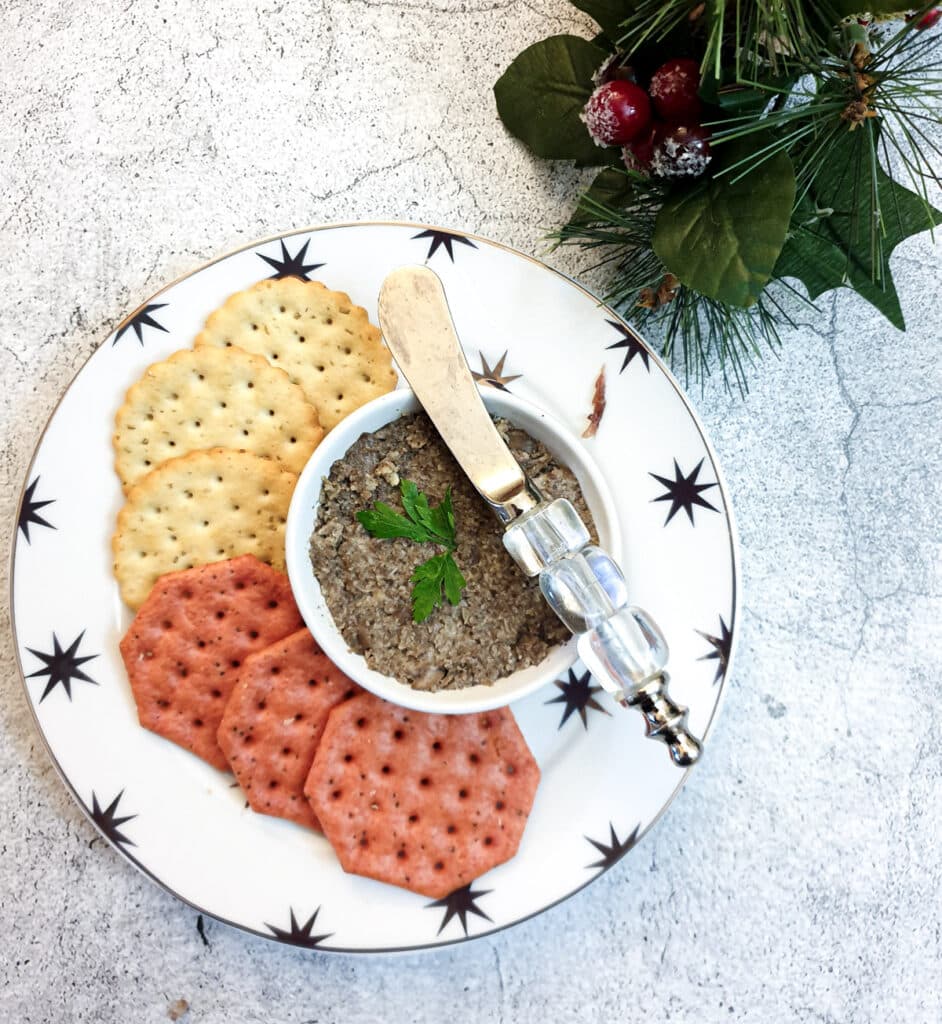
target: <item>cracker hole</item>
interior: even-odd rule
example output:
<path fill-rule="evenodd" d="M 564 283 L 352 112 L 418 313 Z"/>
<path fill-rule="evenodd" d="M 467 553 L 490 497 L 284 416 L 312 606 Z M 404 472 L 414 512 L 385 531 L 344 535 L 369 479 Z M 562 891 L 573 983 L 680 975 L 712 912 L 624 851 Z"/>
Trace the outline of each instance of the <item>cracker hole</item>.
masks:
<path fill-rule="evenodd" d="M 418 814 L 414 813 L 408 816 L 408 821 L 413 824 L 417 822 L 419 818 Z"/>
<path fill-rule="evenodd" d="M 493 841 L 492 836 L 485 836 L 483 842 L 486 847 L 492 845 Z"/>
<path fill-rule="evenodd" d="M 465 799 L 468 797 L 468 793 L 467 789 L 463 789 L 459 790 L 458 795 L 460 799 Z"/>
<path fill-rule="evenodd" d="M 228 340 L 224 342 L 224 347 L 232 347 L 232 342 Z"/>
<path fill-rule="evenodd" d="M 387 764 L 382 766 L 381 770 L 382 774 L 389 775 L 391 770 L 390 766 Z"/>
<path fill-rule="evenodd" d="M 349 763 L 353 761 L 353 755 L 348 753 L 346 754 L 345 754 L 343 759 L 345 763 Z"/>
<path fill-rule="evenodd" d="M 469 756 L 470 763 L 475 764 L 479 763 L 480 758 L 477 753 L 472 752 Z"/>
<path fill-rule="evenodd" d="M 261 711 L 266 709 L 267 706 L 265 701 L 263 700 L 258 702 L 257 703 L 257 709 Z"/>
<path fill-rule="evenodd" d="M 420 785 L 424 787 L 430 786 L 431 780 L 427 777 L 422 777 L 420 780 Z"/>
<path fill-rule="evenodd" d="M 280 672 L 280 667 L 276 665 L 277 666 L 272 666 L 272 667 L 270 671 L 272 675 L 278 675 Z"/>
<path fill-rule="evenodd" d="M 275 780 L 270 780 L 269 785 L 269 789 L 273 789 L 277 788 L 278 784 L 279 783 Z"/>
<path fill-rule="evenodd" d="M 334 800 L 338 800 L 342 795 L 342 791 L 339 789 L 334 789 L 331 794 L 331 798 Z"/>
<path fill-rule="evenodd" d="M 273 599 L 269 601 L 267 605 L 269 609 L 273 609 L 278 607 L 278 601 Z M 266 494 L 269 492 L 265 492 Z"/>
<path fill-rule="evenodd" d="M 252 639 L 257 639 L 259 635 L 259 634 L 257 630 L 250 630 L 249 633 L 249 637 Z"/>
<path fill-rule="evenodd" d="M 506 769 L 506 774 L 511 775 L 515 774 L 516 769 L 514 764 L 507 764 Z"/>
<path fill-rule="evenodd" d="M 248 382 L 247 386 L 249 389 L 253 389 L 254 387 L 254 383 L 252 382 Z"/>
<path fill-rule="evenodd" d="M 398 850 L 396 855 L 398 859 L 405 859 L 407 855 L 406 850 L 402 848 Z"/>
<path fill-rule="evenodd" d="M 234 660 L 231 660 L 230 664 L 232 668 L 239 668 L 240 666 L 240 661 L 236 659 L 232 659 Z"/>
<path fill-rule="evenodd" d="M 367 723 L 367 719 L 362 716 L 357 719 L 355 724 L 359 728 L 363 728 Z"/>
<path fill-rule="evenodd" d="M 400 729 L 396 729 L 393 734 L 394 739 L 398 741 L 402 740 L 404 737 L 404 732 Z"/>
<path fill-rule="evenodd" d="M 449 824 L 446 830 L 448 834 L 455 834 L 457 830 L 455 824 Z"/>
<path fill-rule="evenodd" d="M 173 624 L 170 620 L 163 620 L 161 624 L 161 628 L 166 630 L 171 629 Z"/>
<path fill-rule="evenodd" d="M 499 811 L 504 809 L 505 804 L 502 800 L 498 800 L 495 804 L 495 809 Z"/>
<path fill-rule="evenodd" d="M 193 725 L 198 728 L 201 728 L 204 724 L 202 719 L 197 718 L 193 720 Z"/>
<path fill-rule="evenodd" d="M 258 325 L 254 323 L 250 326 L 253 331 L 257 331 L 258 329 Z"/>
<path fill-rule="evenodd" d="M 279 312 L 281 313 L 285 313 L 287 308 L 283 305 L 279 307 Z"/>
<path fill-rule="evenodd" d="M 318 681 L 315 679 L 309 679 L 307 685 L 310 687 L 315 687 L 318 685 Z"/>
<path fill-rule="evenodd" d="M 214 689 L 210 691 L 212 697 L 218 699 L 222 697 L 222 692 L 218 689 Z"/>
<path fill-rule="evenodd" d="M 286 756 L 290 756 L 292 753 L 292 749 L 289 747 L 283 747 L 282 750 L 282 754 Z"/>
<path fill-rule="evenodd" d="M 364 848 L 368 846 L 368 840 L 366 837 L 362 837 L 359 841 L 359 847 Z"/>
<path fill-rule="evenodd" d="M 434 870 L 439 871 L 444 870 L 444 864 L 441 860 L 434 863 Z"/>

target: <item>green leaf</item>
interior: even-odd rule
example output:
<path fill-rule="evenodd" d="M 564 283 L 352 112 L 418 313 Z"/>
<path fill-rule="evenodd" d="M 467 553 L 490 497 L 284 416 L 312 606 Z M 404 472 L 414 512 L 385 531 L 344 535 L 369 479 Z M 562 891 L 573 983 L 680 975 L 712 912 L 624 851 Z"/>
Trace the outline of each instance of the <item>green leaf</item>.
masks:
<path fill-rule="evenodd" d="M 768 136 L 758 133 L 716 148 L 712 173 L 726 169 L 724 174 L 687 186 L 682 186 L 669 196 L 656 218 L 652 248 L 665 265 L 684 285 L 714 300 L 745 308 L 755 303 L 770 278 L 785 239 L 795 195 L 795 180 L 791 159 L 780 152 L 762 162 L 747 174 L 742 172 L 755 158 L 755 152 L 771 142 Z"/>
<path fill-rule="evenodd" d="M 629 204 L 636 196 L 632 178 L 624 170 L 620 171 L 614 168 L 606 168 L 597 175 L 590 187 L 580 199 L 579 205 L 568 222 L 567 227 L 592 223 L 598 219 L 597 213 L 593 213 L 591 206 L 586 209 L 586 201 L 597 203 L 612 209 L 620 209 Z"/>
<path fill-rule="evenodd" d="M 444 586 L 446 597 L 453 606 L 459 604 L 462 590 L 467 586 L 466 581 L 450 553 L 445 556 L 444 569 Z"/>
<path fill-rule="evenodd" d="M 621 23 L 629 16 L 636 4 L 631 0 L 571 0 L 572 5 L 585 12 L 597 22 L 606 36 L 614 42 L 622 35 Z"/>
<path fill-rule="evenodd" d="M 444 538 L 447 545 L 451 547 L 455 546 L 455 521 L 452 500 L 451 488 L 447 487 L 444 497 L 438 506 L 431 510 L 432 522 L 437 533 Z"/>
<path fill-rule="evenodd" d="M 372 536 L 383 539 L 398 538 L 406 538 L 421 543 L 428 540 L 427 531 L 422 527 L 412 522 L 383 502 L 376 502 L 372 509 L 363 510 L 356 513 L 356 518 Z"/>
<path fill-rule="evenodd" d="M 507 129 L 541 158 L 574 160 L 580 166 L 602 165 L 610 161 L 610 154 L 595 145 L 579 116 L 592 91 L 592 76 L 609 55 L 605 50 L 583 39 L 569 35 L 559 35 L 537 42 L 518 55 L 494 86 L 498 112 Z"/>
<path fill-rule="evenodd" d="M 410 579 L 413 584 L 412 599 L 413 621 L 421 622 L 428 618 L 432 611 L 442 603 L 442 587 L 445 577 L 445 565 L 450 556 L 446 554 L 434 556 L 416 567 Z"/>
<path fill-rule="evenodd" d="M 424 492 L 420 492 L 417 486 L 411 481 L 403 479 L 400 485 L 400 491 L 404 509 L 411 520 L 426 531 L 427 535 L 426 540 L 447 543 L 447 536 L 438 536 L 427 496 Z"/>
<path fill-rule="evenodd" d="M 816 175 L 807 196 L 803 198 L 793 218 L 788 237 L 775 268 L 775 277 L 793 277 L 802 281 L 812 299 L 829 290 L 842 286 L 851 287 L 886 316 L 901 331 L 906 326 L 889 267 L 889 257 L 896 245 L 908 237 L 942 223 L 942 213 L 924 202 L 921 197 L 890 178 L 871 158 L 867 130 L 845 133 Z M 876 219 L 874 197 L 881 214 L 876 239 L 880 246 L 871 249 L 870 225 Z"/>

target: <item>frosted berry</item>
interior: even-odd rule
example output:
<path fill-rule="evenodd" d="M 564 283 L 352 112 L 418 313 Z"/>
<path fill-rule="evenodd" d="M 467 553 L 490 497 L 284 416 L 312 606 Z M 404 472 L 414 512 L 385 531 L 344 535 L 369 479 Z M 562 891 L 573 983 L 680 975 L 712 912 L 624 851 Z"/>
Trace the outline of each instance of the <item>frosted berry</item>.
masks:
<path fill-rule="evenodd" d="M 651 160 L 651 170 L 654 175 L 667 178 L 688 177 L 697 177 L 704 173 L 711 159 L 709 140 L 709 133 L 699 125 L 684 126 L 664 125 L 656 133 Z"/>
<path fill-rule="evenodd" d="M 918 21 L 916 26 L 917 30 L 923 31 L 934 27 L 942 17 L 942 8 L 933 8 L 924 14 Z"/>
<path fill-rule="evenodd" d="M 650 172 L 655 140 L 660 125 L 652 123 L 643 133 L 623 148 L 622 155 L 626 167 L 630 170 L 645 174 Z"/>
<path fill-rule="evenodd" d="M 702 104 L 698 94 L 700 79 L 699 65 L 695 60 L 684 58 L 671 59 L 663 64 L 654 72 L 649 85 L 649 92 L 657 114 L 664 120 L 675 123 L 692 123 L 698 119 L 702 108 Z"/>
<path fill-rule="evenodd" d="M 594 142 L 600 146 L 623 146 L 639 135 L 649 125 L 651 117 L 650 100 L 644 90 L 636 84 L 628 81 L 616 80 L 599 86 L 591 95 L 581 115 Z"/>

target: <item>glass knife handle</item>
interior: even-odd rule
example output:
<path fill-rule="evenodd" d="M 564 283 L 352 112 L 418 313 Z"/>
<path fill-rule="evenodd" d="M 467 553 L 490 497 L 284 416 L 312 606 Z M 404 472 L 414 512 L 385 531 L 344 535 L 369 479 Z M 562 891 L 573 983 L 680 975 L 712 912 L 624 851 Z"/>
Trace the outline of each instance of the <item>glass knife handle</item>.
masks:
<path fill-rule="evenodd" d="M 687 730 L 687 709 L 675 703 L 667 693 L 669 648 L 658 626 L 645 611 L 629 604 L 626 580 L 618 565 L 600 548 L 591 544 L 588 530 L 573 505 L 563 498 L 542 503 L 513 521 L 504 533 L 504 546 L 527 576 L 538 576 L 542 594 L 564 624 L 578 637 L 578 653 L 596 680 L 621 706 L 639 709 L 644 719 L 648 736 L 665 743 L 674 762 L 683 768 L 698 761 L 702 744 Z"/>

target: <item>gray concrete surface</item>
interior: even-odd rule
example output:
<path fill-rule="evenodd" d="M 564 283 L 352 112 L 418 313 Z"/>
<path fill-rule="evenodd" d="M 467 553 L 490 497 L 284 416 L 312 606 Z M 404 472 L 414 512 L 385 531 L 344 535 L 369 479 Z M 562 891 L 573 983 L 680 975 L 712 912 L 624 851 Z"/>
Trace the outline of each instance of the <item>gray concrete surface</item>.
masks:
<path fill-rule="evenodd" d="M 941 1019 L 942 761 L 940 698 L 942 496 L 939 250 L 924 236 L 900 246 L 893 263 L 911 329 L 900 335 L 853 295 L 828 298 L 755 378 L 748 402 L 711 385 L 697 400 L 726 470 L 739 520 L 745 589 L 737 671 L 709 756 L 664 821 L 631 858 L 573 900 L 507 933 L 434 954 L 375 960 L 303 955 L 206 921 L 204 941 L 193 912 L 152 886 L 99 841 L 59 783 L 35 732 L 15 673 L 5 606 L 0 695 L 0 1021 L 160 1022 L 174 1000 L 186 998 L 193 1022 L 582 1021 L 933 1021 Z M 403 218 L 464 227 L 533 252 L 568 209 L 579 174 L 532 160 L 500 129 L 489 94 L 491 83 L 519 48 L 551 32 L 589 27 L 563 0 L 355 0 L 85 3 L 3 0 L 0 4 L 0 418 L 0 524 L 7 545 L 22 479 L 38 432 L 67 383 L 112 323 L 165 282 L 234 245 L 296 225 L 355 218 Z M 575 270 L 570 253 L 552 259 Z"/>

